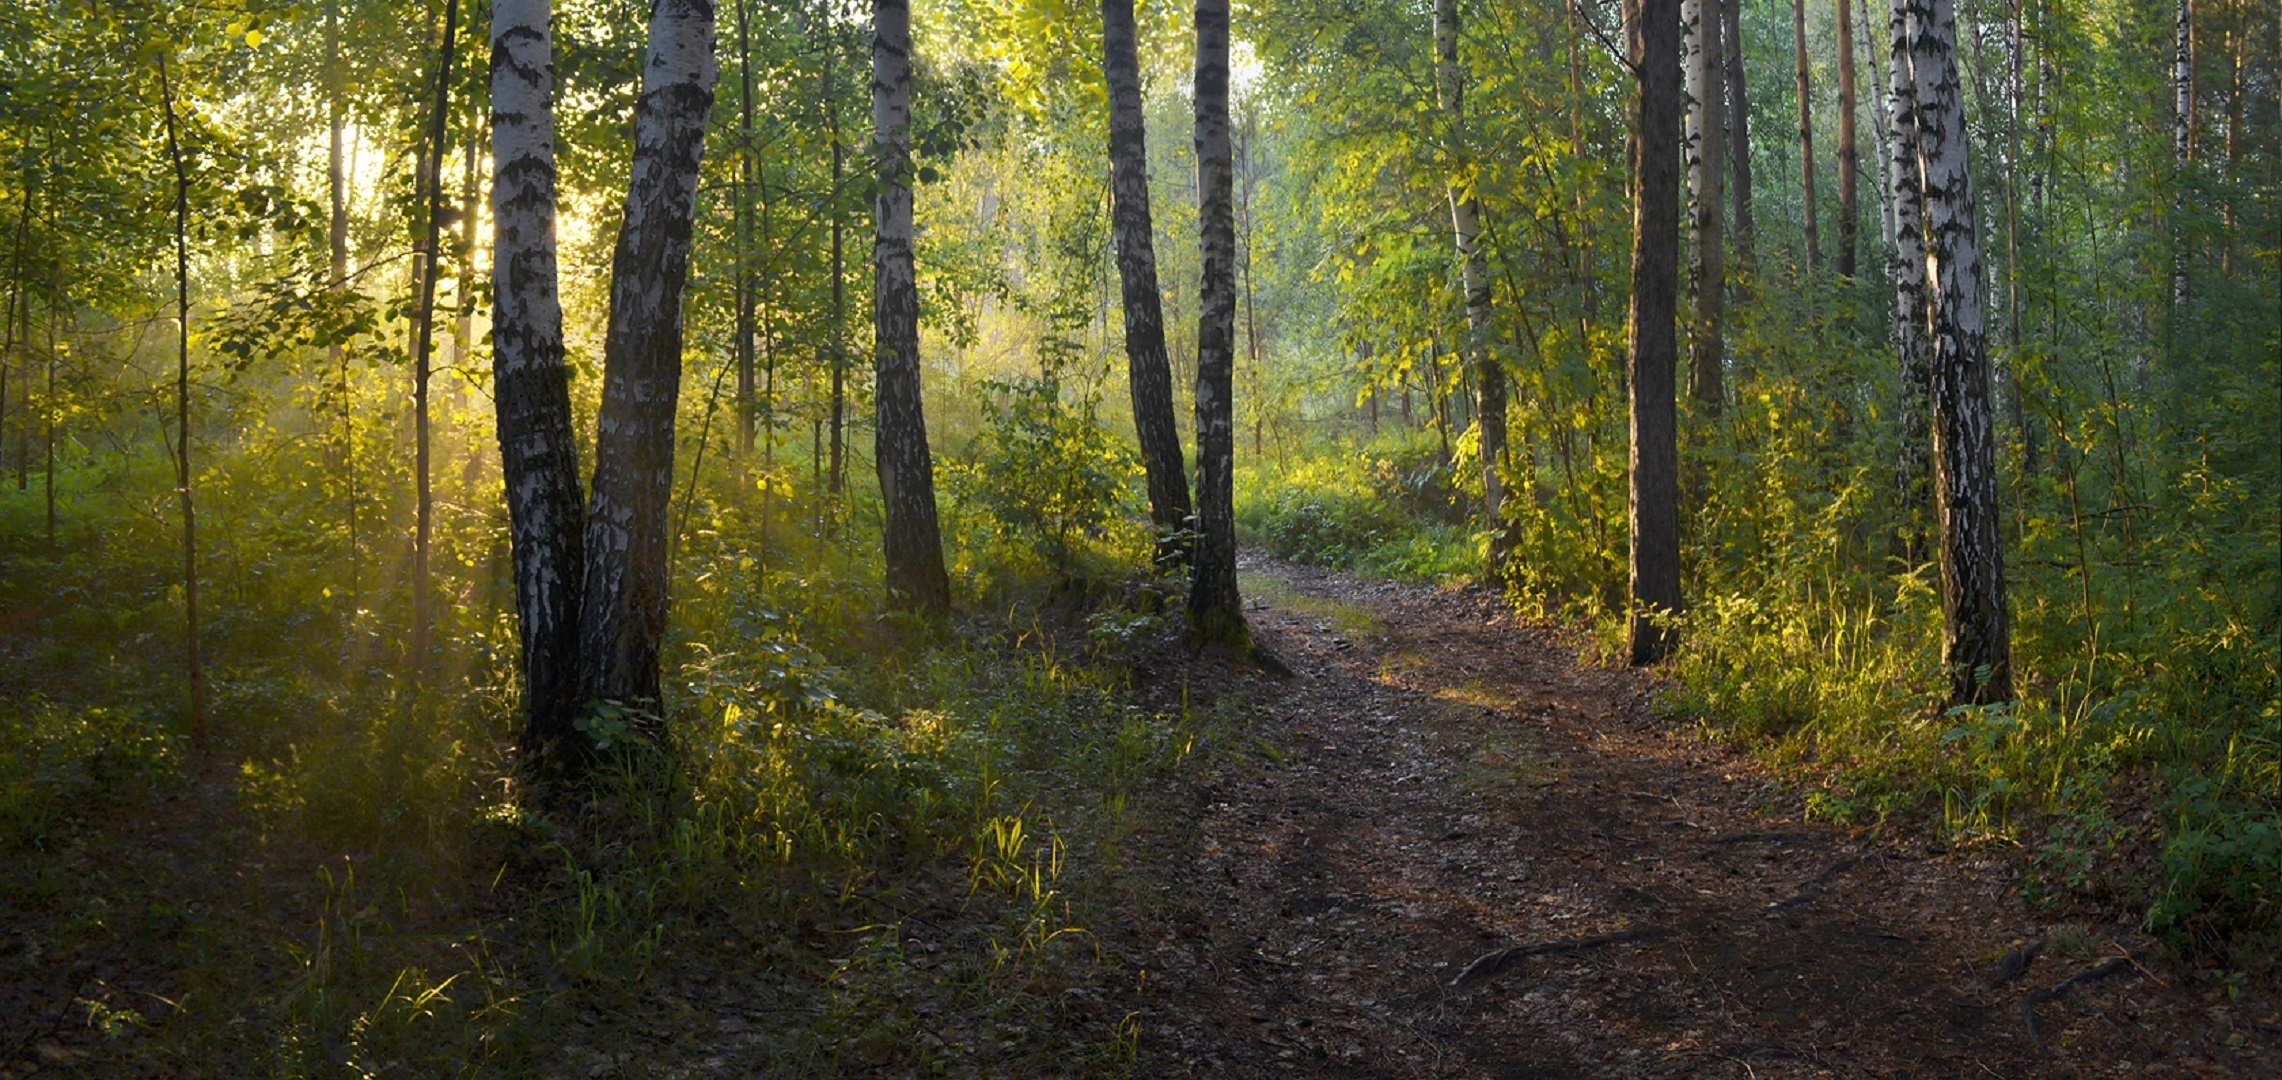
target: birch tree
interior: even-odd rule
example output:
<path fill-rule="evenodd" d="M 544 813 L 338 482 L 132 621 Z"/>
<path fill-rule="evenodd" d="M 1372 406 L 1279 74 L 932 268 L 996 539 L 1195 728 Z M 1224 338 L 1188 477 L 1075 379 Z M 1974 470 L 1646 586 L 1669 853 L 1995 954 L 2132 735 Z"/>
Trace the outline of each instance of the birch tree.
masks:
<path fill-rule="evenodd" d="M 1857 179 L 1859 166 L 1856 111 L 1856 78 L 1852 20 L 1849 0 L 1836 0 L 1836 42 L 1838 86 L 1837 119 L 1837 194 L 1838 202 L 1836 270 L 1840 276 L 1851 280 L 1857 271 L 1858 194 Z"/>
<path fill-rule="evenodd" d="M 1198 532 L 1187 611 L 1193 633 L 1201 640 L 1249 646 L 1249 634 L 1241 609 L 1235 562 L 1233 491 L 1233 404 L 1235 261 L 1232 146 L 1229 113 L 1229 0 L 1198 0 L 1195 9 L 1196 54 L 1194 92 L 1195 142 L 1200 201 L 1201 296 L 1195 402 L 1197 453 Z"/>
<path fill-rule="evenodd" d="M 1819 270 L 1821 259 L 1817 218 L 1817 196 L 1814 163 L 1810 71 L 1805 32 L 1805 0 L 1793 0 L 1795 70 L 1797 123 L 1806 271 L 1811 274 Z"/>
<path fill-rule="evenodd" d="M 1737 260 L 1746 275 L 1755 270 L 1755 228 L 1754 224 L 1751 155 L 1748 131 L 1748 102 L 1744 67 L 1741 50 L 1740 11 L 1742 0 L 1725 0 L 1719 7 L 1722 23 L 1722 38 L 1730 124 L 1724 141 L 1731 155 L 1731 194 L 1734 218 L 1733 236 Z"/>
<path fill-rule="evenodd" d="M 1720 0 L 1682 0 L 1687 104 L 1684 135 L 1690 238 L 1689 278 L 1693 302 L 1690 337 L 1689 394 L 1712 416 L 1718 415 L 1723 400 L 1724 326 L 1723 200 L 1722 179 L 1724 100 Z"/>
<path fill-rule="evenodd" d="M 579 649 L 586 698 L 652 705 L 659 696 L 658 659 L 668 602 L 668 521 L 683 334 L 682 297 L 687 275 L 699 165 L 718 72 L 714 52 L 716 6 L 709 0 L 657 0 L 652 9 L 635 125 L 632 171 L 613 260 L 595 470 L 587 519 Z"/>
<path fill-rule="evenodd" d="M 2010 699 L 2009 632 L 2005 600 L 1983 292 L 1962 94 L 1957 62 L 1954 0 L 1894 0 L 1900 26 L 1895 66 L 1910 83 L 1916 117 L 1914 154 L 1907 161 L 1916 174 L 1923 218 L 1927 344 L 1932 378 L 1935 485 L 1944 622 L 1943 653 L 1951 704 L 1979 704 Z"/>
<path fill-rule="evenodd" d="M 492 0 L 490 84 L 493 158 L 493 387 L 514 574 L 526 726 L 521 744 L 527 762 L 551 762 L 576 745 L 573 722 L 581 699 L 577 649 L 583 553 L 583 503 L 565 360 L 557 273 L 555 132 L 553 113 L 550 0 Z"/>
<path fill-rule="evenodd" d="M 948 581 L 942 558 L 930 456 L 922 408 L 918 338 L 918 297 L 914 267 L 910 103 L 909 0 L 874 0 L 873 151 L 878 172 L 875 202 L 875 461 L 883 502 L 883 543 L 889 604 L 935 614 L 949 606 Z"/>
<path fill-rule="evenodd" d="M 1109 153 L 1112 174 L 1113 228 L 1120 282 L 1129 383 L 1160 565 L 1185 559 L 1191 506 L 1177 424 L 1153 241 L 1142 95 L 1137 56 L 1136 26 L 1132 0 L 1102 0 L 1104 70 L 1110 106 Z"/>

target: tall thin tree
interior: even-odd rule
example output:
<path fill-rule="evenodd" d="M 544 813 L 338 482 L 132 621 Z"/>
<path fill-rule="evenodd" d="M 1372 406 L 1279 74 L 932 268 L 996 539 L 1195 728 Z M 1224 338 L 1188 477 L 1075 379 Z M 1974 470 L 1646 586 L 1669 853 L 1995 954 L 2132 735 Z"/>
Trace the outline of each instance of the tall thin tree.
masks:
<path fill-rule="evenodd" d="M 1234 266 L 1233 154 L 1229 108 L 1230 9 L 1228 0 L 1197 0 L 1195 7 L 1194 133 L 1200 201 L 1201 294 L 1196 389 L 1198 534 L 1187 611 L 1191 629 L 1198 639 L 1249 648 L 1249 630 L 1242 613 L 1236 570 L 1233 501 L 1233 392 L 1235 295 Z"/>
<path fill-rule="evenodd" d="M 173 85 L 169 77 L 165 56 L 158 58 L 158 72 L 165 120 L 168 152 L 175 181 L 175 223 L 174 234 L 177 313 L 176 447 L 177 491 L 183 524 L 185 647 L 193 747 L 203 751 L 207 743 L 207 690 L 201 640 L 195 503 L 193 486 L 190 393 L 190 319 L 187 245 L 190 178 L 179 132 L 180 123 Z"/>
<path fill-rule="evenodd" d="M 1632 298 L 1628 322 L 1630 591 L 1629 652 L 1633 664 L 1650 664 L 1666 655 L 1677 641 L 1670 621 L 1680 610 L 1675 401 L 1678 234 L 1682 103 L 1679 0 L 1632 0 L 1633 16 L 1627 27 L 1627 49 L 1636 83 L 1629 124 L 1634 132 Z"/>
<path fill-rule="evenodd" d="M 699 168 L 718 70 L 714 52 L 716 7 L 712 0 L 658 0 L 652 7 L 634 135 L 633 161 L 623 219 L 613 258 L 595 469 L 587 521 L 579 651 L 587 698 L 653 705 L 659 696 L 659 656 L 668 605 L 669 509 L 683 341 L 682 297 L 687 275 Z"/>
<path fill-rule="evenodd" d="M 1689 221 L 1689 277 L 1693 304 L 1689 340 L 1689 394 L 1709 415 L 1718 416 L 1724 397 L 1724 308 L 1725 286 L 1722 183 L 1724 108 L 1721 8 L 1738 0 L 1682 0 L 1687 104 L 1684 139 Z"/>
<path fill-rule="evenodd" d="M 1177 424 L 1154 249 L 1152 217 L 1149 199 L 1145 132 L 1133 0 L 1102 0 L 1104 70 L 1110 106 L 1109 153 L 1112 173 L 1113 227 L 1121 289 L 1129 384 L 1156 540 L 1156 559 L 1161 566 L 1187 558 L 1191 506 Z"/>
<path fill-rule="evenodd" d="M 1887 123 L 1893 169 L 1891 202 L 1894 224 L 1894 244 L 1888 270 L 1896 291 L 1892 325 L 1900 384 L 1896 410 L 1897 450 L 1894 498 L 1901 515 L 1894 547 L 1905 561 L 1916 562 L 1924 515 L 1931 509 L 1928 470 L 1932 376 L 1926 342 L 1927 307 L 1922 187 L 1917 163 L 1918 125 L 1917 89 L 1907 62 L 1911 24 L 1902 0 L 1890 0 L 1888 36 L 1890 59 Z"/>
<path fill-rule="evenodd" d="M 1435 0 L 1433 11 L 1439 103 L 1447 118 L 1450 174 L 1445 190 L 1450 209 L 1468 327 L 1464 351 L 1473 375 L 1481 475 L 1484 490 L 1483 521 L 1492 536 L 1485 571 L 1494 578 L 1499 574 L 1508 543 L 1504 538 L 1500 466 L 1505 450 L 1507 385 L 1504 370 L 1490 345 L 1492 285 L 1482 244 L 1481 203 L 1472 190 L 1473 177 L 1464 119 L 1464 68 L 1458 57 L 1460 26 L 1457 0 Z"/>
<path fill-rule="evenodd" d="M 1740 16 L 1741 0 L 1722 0 L 1720 7 L 1729 121 L 1725 142 L 1731 158 L 1730 192 L 1733 208 L 1733 237 L 1737 265 L 1747 277 L 1756 270 L 1751 149 L 1748 131 L 1749 108 L 1741 47 Z"/>
<path fill-rule="evenodd" d="M 1923 211 L 1927 343 L 1931 361 L 1936 501 L 1944 620 L 1943 653 L 1951 705 L 2010 700 L 2009 629 L 2006 607 L 1983 292 L 1963 100 L 1957 62 L 1954 0 L 1893 0 L 1904 29 L 1895 64 L 1910 80 L 1917 118 L 1913 156 Z"/>
<path fill-rule="evenodd" d="M 1837 249 L 1835 267 L 1841 277 L 1851 280 L 1856 274 L 1858 219 L 1859 211 L 1857 179 L 1859 168 L 1857 137 L 1856 71 L 1854 61 L 1854 40 L 1850 0 L 1836 0 L 1836 41 L 1838 89 L 1837 116 Z"/>
<path fill-rule="evenodd" d="M 583 502 L 564 351 L 556 247 L 556 170 L 552 105 L 551 13 L 549 0 L 492 0 L 490 87 L 494 180 L 492 187 L 493 362 L 494 396 L 516 589 L 526 725 L 521 743 L 526 763 L 543 770 L 559 769 L 584 751 L 574 723 L 580 702 L 578 629 L 584 553 Z"/>
<path fill-rule="evenodd" d="M 1793 0 L 1797 123 L 1806 271 L 1811 274 L 1819 270 L 1821 261 L 1817 215 L 1816 180 L 1814 162 L 1811 84 L 1805 29 L 1805 0 Z"/>
<path fill-rule="evenodd" d="M 922 401 L 913 234 L 909 0 L 874 0 L 873 152 L 877 168 L 875 207 L 875 461 L 883 502 L 883 540 L 887 588 L 891 605 L 937 614 L 949 607 L 948 581 L 943 561 Z"/>
<path fill-rule="evenodd" d="M 437 280 L 442 272 L 440 243 L 443 211 L 441 185 L 452 69 L 457 43 L 459 0 L 448 0 L 433 98 L 433 110 L 424 158 L 425 172 L 420 178 L 422 201 L 425 209 L 424 234 L 415 264 L 419 275 L 413 390 L 415 454 L 416 512 L 412 581 L 412 621 L 408 649 L 410 666 L 416 680 L 424 675 L 429 661 L 430 615 L 430 566 L 433 529 L 433 502 L 431 480 L 431 422 L 429 397 Z"/>

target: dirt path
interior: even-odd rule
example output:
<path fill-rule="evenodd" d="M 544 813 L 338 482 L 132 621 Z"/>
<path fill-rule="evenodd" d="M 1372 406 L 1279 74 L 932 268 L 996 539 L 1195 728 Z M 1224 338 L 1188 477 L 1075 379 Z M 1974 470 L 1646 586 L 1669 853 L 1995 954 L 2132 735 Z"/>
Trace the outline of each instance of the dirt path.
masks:
<path fill-rule="evenodd" d="M 2282 1075 L 2272 999 L 2236 1001 L 2157 963 L 2127 927 L 2097 926 L 2061 932 L 2021 980 L 1992 989 L 1991 976 L 2009 947 L 2050 933 L 2012 896 L 2012 872 L 1999 859 L 1945 854 L 1802 821 L 1754 765 L 1650 717 L 1641 676 L 1579 666 L 1544 633 L 1518 625 L 1486 596 L 1372 582 L 1252 557 L 1245 563 L 1255 633 L 1297 673 L 1260 690 L 1276 764 L 1224 770 L 1197 787 L 1194 826 L 1161 874 L 1165 911 L 1147 930 L 1139 1076 L 1859 1076 Z M 2130 950 L 2146 961 L 2039 1006 L 2043 1050 L 2032 1044 L 2021 1015 L 2024 997 Z M 1459 974 L 1494 950 L 1549 943 L 1554 949 L 1509 955 L 1455 988 Z"/>

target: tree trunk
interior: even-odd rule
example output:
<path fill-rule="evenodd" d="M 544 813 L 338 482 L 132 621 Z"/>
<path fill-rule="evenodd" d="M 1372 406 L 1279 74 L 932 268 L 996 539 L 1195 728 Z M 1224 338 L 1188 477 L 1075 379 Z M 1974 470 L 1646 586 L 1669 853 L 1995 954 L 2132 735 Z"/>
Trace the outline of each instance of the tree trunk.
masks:
<path fill-rule="evenodd" d="M 1693 302 L 1690 338 L 1689 394 L 1711 416 L 1719 416 L 1724 396 L 1724 324 L 1723 205 L 1722 182 L 1724 111 L 1721 7 L 1735 5 L 1740 0 L 1682 0 L 1686 85 L 1685 147 L 1690 235 L 1690 280 Z"/>
<path fill-rule="evenodd" d="M 2172 77 L 2174 98 L 2172 146 L 2175 170 L 2172 183 L 2174 205 L 2171 226 L 2171 299 L 2175 311 L 2186 303 L 2187 291 L 2185 208 L 2187 195 L 2185 185 L 2192 161 L 2194 120 L 2192 0 L 2175 0 L 2174 56 Z"/>
<path fill-rule="evenodd" d="M 18 344 L 19 307 L 28 321 L 29 296 L 25 278 L 28 223 L 32 213 L 34 185 L 28 168 L 20 189 L 21 196 L 10 279 L 9 302 L 4 319 L 0 319 L 0 469 L 4 469 L 4 456 L 10 363 L 15 357 Z M 29 332 L 27 328 L 22 334 L 28 350 Z"/>
<path fill-rule="evenodd" d="M 164 56 L 159 57 L 158 68 L 166 128 L 168 152 L 175 178 L 175 227 L 174 234 L 178 336 L 177 348 L 177 490 L 183 522 L 184 596 L 186 663 L 193 748 L 202 752 L 207 747 L 206 690 L 200 627 L 195 505 L 193 483 L 189 391 L 189 318 L 187 249 L 189 177 L 178 133 L 179 119 Z"/>
<path fill-rule="evenodd" d="M 1917 160 L 1918 109 L 1916 88 L 1908 64 L 1910 26 L 1904 0 L 1889 0 L 1889 34 L 1891 69 L 1887 108 L 1893 190 L 1894 241 L 1888 271 L 1896 291 L 1892 331 L 1897 352 L 1900 387 L 1896 411 L 1897 439 L 1895 498 L 1900 515 L 1896 537 L 1897 552 L 1908 564 L 1916 563 L 1924 516 L 1931 498 L 1927 483 L 1928 414 L 1931 408 L 1932 377 L 1925 339 L 1927 313 L 1923 205 Z"/>
<path fill-rule="evenodd" d="M 1629 651 L 1632 664 L 1643 665 L 1662 659 L 1677 642 L 1668 620 L 1680 612 L 1675 411 L 1678 229 L 1682 103 L 1679 0 L 1633 0 L 1634 16 L 1628 23 L 1627 48 L 1638 83 L 1629 116 L 1636 145 L 1631 307 L 1628 324 L 1630 583 Z"/>
<path fill-rule="evenodd" d="M 1755 270 L 1755 234 L 1745 71 L 1741 52 L 1739 11 L 1743 0 L 1725 0 L 1720 5 L 1725 76 L 1728 94 L 1729 128 L 1726 133 L 1726 145 L 1731 158 L 1735 253 L 1742 270 L 1747 274 Z"/>
<path fill-rule="evenodd" d="M 1813 152 L 1810 72 L 1805 33 L 1804 0 L 1793 0 L 1795 49 L 1796 92 L 1805 256 L 1805 269 L 1811 275 L 1819 270 L 1821 259 L 1816 208 L 1817 202 Z"/>
<path fill-rule="evenodd" d="M 710 0 L 657 0 L 650 19 L 641 97 L 636 109 L 633 161 L 621 231 L 614 251 L 594 480 L 588 514 L 580 628 L 580 657 L 587 698 L 654 705 L 659 695 L 659 653 L 668 601 L 668 520 L 683 336 L 682 308 L 703 142 L 718 72 L 714 56 L 715 6 Z"/>
<path fill-rule="evenodd" d="M 942 555 L 923 409 L 918 334 L 918 298 L 914 266 L 910 88 L 911 68 L 908 0 L 874 0 L 873 155 L 879 169 L 875 207 L 875 460 L 883 503 L 883 542 L 889 605 L 938 615 L 949 608 L 949 588 Z"/>
<path fill-rule="evenodd" d="M 1933 379 L 1933 419 L 1940 563 L 1944 616 L 1944 658 L 1952 706 L 2010 699 L 2009 650 L 1982 287 L 1962 96 L 1955 54 L 1957 40 L 1953 0 L 1896 0 L 1896 9 L 1906 12 L 1906 51 L 1896 58 L 1911 80 L 1918 119 L 1914 159 L 1923 200 L 1929 341 Z"/>
<path fill-rule="evenodd" d="M 1104 68 L 1110 104 L 1109 150 L 1113 192 L 1113 227 L 1121 289 L 1130 390 L 1156 540 L 1156 562 L 1165 566 L 1187 559 L 1191 509 L 1175 409 L 1154 252 L 1152 215 L 1149 201 L 1143 104 L 1137 58 L 1137 34 L 1132 0 L 1103 0 Z"/>
<path fill-rule="evenodd" d="M 493 164 L 494 401 L 514 567 L 526 722 L 521 744 L 526 764 L 554 770 L 586 753 L 585 743 L 573 725 L 584 696 L 579 676 L 578 633 L 584 550 L 583 503 L 565 361 L 557 274 L 556 197 L 549 0 L 492 0 L 490 79 Z"/>
<path fill-rule="evenodd" d="M 828 23 L 824 30 L 831 39 L 827 46 L 824 107 L 827 111 L 832 156 L 830 249 L 830 289 L 832 313 L 832 349 L 829 388 L 829 462 L 826 485 L 835 505 L 842 488 L 845 466 L 844 416 L 847 344 L 844 254 L 844 178 L 845 148 L 841 136 L 838 104 L 834 82 L 838 44 L 837 34 Z M 828 520 L 834 515 L 834 508 L 827 507 Z"/>
<path fill-rule="evenodd" d="M 1498 577 L 1507 547 L 1502 518 L 1502 486 L 1499 465 L 1505 451 L 1507 386 L 1503 369 L 1489 345 L 1492 289 L 1481 240 L 1480 203 L 1471 191 L 1471 160 L 1464 123 L 1464 69 L 1458 59 L 1457 43 L 1460 32 L 1457 0 L 1435 0 L 1433 14 L 1440 106 L 1448 116 L 1451 178 L 1445 189 L 1452 216 L 1456 257 L 1459 261 L 1468 327 L 1464 354 L 1474 374 L 1477 430 L 1484 497 L 1484 522 L 1491 535 L 1486 572 L 1493 581 Z"/>
<path fill-rule="evenodd" d="M 426 172 L 420 179 L 426 215 L 425 231 L 415 264 L 420 275 L 413 385 L 415 445 L 416 516 L 412 579 L 412 624 L 409 637 L 408 662 L 415 684 L 424 679 L 429 657 L 429 622 L 430 564 L 433 521 L 429 392 L 437 279 L 440 275 L 441 176 L 447 124 L 451 70 L 456 49 L 458 0 L 447 0 L 446 12 L 427 149 L 424 157 Z"/>
<path fill-rule="evenodd" d="M 755 443 L 756 410 L 755 329 L 756 290 L 752 268 L 753 201 L 758 169 L 755 135 L 748 0 L 736 0 L 740 86 L 738 159 L 741 179 L 734 202 L 735 210 L 734 258 L 735 266 L 735 332 L 734 352 L 737 375 L 736 411 L 738 419 L 737 447 L 740 466 L 749 459 Z"/>
<path fill-rule="evenodd" d="M 1838 204 L 1836 269 L 1841 277 L 1852 280 L 1856 273 L 1858 215 L 1857 180 L 1859 165 L 1856 125 L 1856 74 L 1854 62 L 1854 37 L 1849 0 L 1836 0 L 1836 48 L 1838 63 L 1838 131 L 1837 168 Z"/>
<path fill-rule="evenodd" d="M 1233 386 L 1235 290 L 1234 275 L 1233 165 L 1229 113 L 1229 0 L 1198 0 L 1195 9 L 1196 52 L 1194 95 L 1195 148 L 1200 197 L 1201 294 L 1195 407 L 1198 462 L 1197 490 L 1199 535 L 1193 555 L 1193 574 L 1187 609 L 1192 631 L 1198 639 L 1249 648 L 1249 633 L 1242 612 L 1236 572 L 1233 518 Z"/>
<path fill-rule="evenodd" d="M 1880 220 L 1881 254 L 1890 282 L 1895 234 L 1893 191 L 1891 172 L 1892 150 L 1890 126 L 1886 109 L 1882 104 L 1871 109 L 1875 136 L 1874 156 L 1877 170 Z M 1879 57 L 1883 49 L 1881 36 L 1874 31 L 1867 0 L 1856 0 L 1861 21 L 1860 39 L 1871 68 L 1873 93 L 1884 94 L 1889 86 Z"/>

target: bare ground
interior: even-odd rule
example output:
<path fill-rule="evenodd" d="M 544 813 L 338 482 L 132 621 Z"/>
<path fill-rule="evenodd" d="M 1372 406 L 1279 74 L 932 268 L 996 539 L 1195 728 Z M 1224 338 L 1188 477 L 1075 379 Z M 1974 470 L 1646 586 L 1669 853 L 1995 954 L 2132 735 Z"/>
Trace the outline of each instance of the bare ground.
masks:
<path fill-rule="evenodd" d="M 2046 926 L 2015 897 L 2013 866 L 1998 853 L 1939 852 L 1899 831 L 1883 837 L 1802 821 L 1797 802 L 1750 761 L 1650 714 L 1646 676 L 1580 664 L 1549 630 L 1520 624 L 1488 595 L 1388 584 L 1248 557 L 1253 630 L 1295 675 L 1254 683 L 1274 764 L 1223 768 L 1193 787 L 1193 817 L 1169 824 L 1158 846 L 1154 899 L 1122 926 L 1142 971 L 1132 994 L 1142 1031 L 1136 1076 L 2282 1076 L 2282 1009 L 2256 989 L 2232 1001 L 2124 925 Z M 1991 985 L 2007 952 L 2044 937 L 2051 942 L 2019 978 Z M 2106 967 L 2035 1007 L 2035 1037 L 2023 1012 L 2030 995 Z"/>

